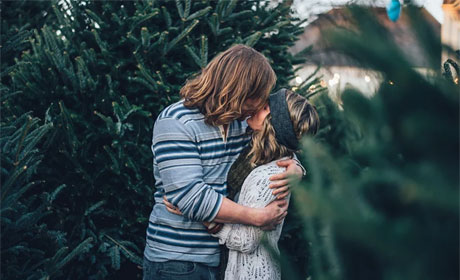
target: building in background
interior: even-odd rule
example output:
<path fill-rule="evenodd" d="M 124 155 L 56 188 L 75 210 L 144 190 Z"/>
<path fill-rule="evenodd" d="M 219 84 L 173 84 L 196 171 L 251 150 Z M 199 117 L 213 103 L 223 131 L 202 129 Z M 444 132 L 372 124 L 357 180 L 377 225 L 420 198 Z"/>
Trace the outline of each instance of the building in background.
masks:
<path fill-rule="evenodd" d="M 346 56 L 335 51 L 329 46 L 323 35 L 325 31 L 331 28 L 349 28 L 352 24 L 352 18 L 346 8 L 334 8 L 326 13 L 318 15 L 317 19 L 306 26 L 304 32 L 296 43 L 290 50 L 294 55 L 309 46 L 313 46 L 311 55 L 301 69 L 298 69 L 296 83 L 300 82 L 314 72 L 317 66 L 322 66 L 318 73 L 323 78 L 322 85 L 328 87 L 332 97 L 349 85 L 358 89 L 365 94 L 372 95 L 376 91 L 382 77 L 374 71 L 364 68 L 356 62 Z M 389 20 L 387 14 L 386 9 L 381 7 L 368 7 L 377 18 L 389 31 L 398 46 L 400 46 L 407 58 L 412 63 L 414 68 L 423 73 L 430 71 L 430 64 L 424 51 L 410 27 L 410 20 L 408 14 L 403 10 L 399 19 L 395 23 Z M 441 25 L 425 8 L 421 8 L 423 16 L 426 18 L 434 33 L 440 37 L 441 29 Z M 439 55 L 439 62 L 441 62 L 441 52 Z"/>

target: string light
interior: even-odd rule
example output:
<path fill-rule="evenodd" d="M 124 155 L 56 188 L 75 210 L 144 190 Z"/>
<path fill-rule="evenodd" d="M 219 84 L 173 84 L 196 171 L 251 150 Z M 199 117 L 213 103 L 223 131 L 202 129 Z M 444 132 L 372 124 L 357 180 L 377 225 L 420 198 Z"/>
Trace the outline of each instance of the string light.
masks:
<path fill-rule="evenodd" d="M 299 85 L 302 83 L 302 78 L 298 76 L 295 78 L 295 81 L 298 86 Z"/>
<path fill-rule="evenodd" d="M 335 73 L 333 78 L 328 81 L 328 82 L 331 87 L 339 83 L 340 77 L 341 76 L 337 73 Z"/>

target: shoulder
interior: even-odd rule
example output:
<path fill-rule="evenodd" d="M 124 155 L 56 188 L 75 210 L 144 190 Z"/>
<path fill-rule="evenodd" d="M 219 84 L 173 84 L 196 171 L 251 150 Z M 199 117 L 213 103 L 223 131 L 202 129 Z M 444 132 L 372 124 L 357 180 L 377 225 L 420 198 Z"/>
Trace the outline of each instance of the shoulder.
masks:
<path fill-rule="evenodd" d="M 247 177 L 245 181 L 245 183 L 253 185 L 255 184 L 260 185 L 266 185 L 270 184 L 270 179 L 269 181 L 270 176 L 281 173 L 285 171 L 285 167 L 279 167 L 276 163 L 279 159 L 268 163 L 261 165 L 257 167 L 253 170 L 251 172 Z"/>
<path fill-rule="evenodd" d="M 153 138 L 154 142 L 157 142 L 173 140 L 195 141 L 197 133 L 201 132 L 204 121 L 204 116 L 200 113 L 198 109 L 189 108 L 185 107 L 182 99 L 181 101 L 174 103 L 167 107 L 160 113 L 155 122 L 153 128 Z"/>
<path fill-rule="evenodd" d="M 251 173 L 254 176 L 258 176 L 256 177 L 263 176 L 270 176 L 272 175 L 281 173 L 285 171 L 285 169 L 284 167 L 280 167 L 275 163 L 278 161 L 284 159 L 288 159 L 286 158 L 281 158 L 283 159 L 278 159 L 265 164 L 259 166 L 254 169 Z"/>
<path fill-rule="evenodd" d="M 204 115 L 200 113 L 198 109 L 185 107 L 182 100 L 174 103 L 167 107 L 160 113 L 155 122 L 154 127 L 154 133 L 172 133 L 179 132 L 194 135 L 201 131 L 205 131 L 207 127 L 204 121 Z"/>
<path fill-rule="evenodd" d="M 170 105 L 163 110 L 160 114 L 157 119 L 157 121 L 160 121 L 166 119 L 171 119 L 179 121 L 185 124 L 186 123 L 191 120 L 199 120 L 204 119 L 204 116 L 200 113 L 198 109 L 194 108 L 189 108 L 185 106 L 184 105 L 184 100 L 181 100 L 177 102 Z"/>

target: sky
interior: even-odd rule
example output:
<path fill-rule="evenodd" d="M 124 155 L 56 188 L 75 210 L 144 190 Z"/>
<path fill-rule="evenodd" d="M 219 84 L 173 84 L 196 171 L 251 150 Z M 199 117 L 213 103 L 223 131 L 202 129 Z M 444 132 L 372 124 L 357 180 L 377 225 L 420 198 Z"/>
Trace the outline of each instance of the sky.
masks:
<path fill-rule="evenodd" d="M 312 17 L 315 14 L 325 12 L 333 6 L 338 5 L 342 5 L 351 2 L 350 0 L 294 0 L 294 5 L 296 8 L 300 18 Z M 415 3 L 419 5 L 423 5 L 438 21 L 442 23 L 443 15 L 442 8 L 441 8 L 443 0 L 414 0 Z M 391 0 L 354 0 L 353 2 L 361 3 L 366 4 L 370 3 L 370 4 L 378 6 L 386 6 Z"/>

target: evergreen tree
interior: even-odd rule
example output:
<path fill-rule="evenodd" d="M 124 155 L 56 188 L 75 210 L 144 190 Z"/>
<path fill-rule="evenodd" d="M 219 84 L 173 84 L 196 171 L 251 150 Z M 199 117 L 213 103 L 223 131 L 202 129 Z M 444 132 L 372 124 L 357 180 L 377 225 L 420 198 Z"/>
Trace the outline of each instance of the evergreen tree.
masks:
<path fill-rule="evenodd" d="M 38 125 L 41 121 L 37 118 L 33 118 L 28 114 L 24 114 L 16 119 L 13 123 L 2 123 L 0 127 L 0 145 L 2 154 L 1 161 L 1 197 L 0 201 L 1 225 L 2 232 L 1 237 L 1 279 L 45 279 L 51 276 L 58 276 L 62 267 L 68 263 L 71 259 L 87 250 L 91 244 L 91 238 L 84 241 L 70 252 L 68 247 L 65 233 L 48 227 L 45 218 L 54 213 L 54 200 L 67 185 L 63 184 L 50 192 L 39 193 L 33 190 L 46 183 L 36 173 L 45 155 L 37 147 L 46 136 L 52 128 L 51 124 Z"/>
<path fill-rule="evenodd" d="M 459 86 L 450 79 L 444 78 L 440 71 L 423 75 L 413 69 L 389 34 L 365 8 L 351 7 L 350 11 L 357 22 L 353 31 L 334 32 L 330 38 L 336 47 L 364 65 L 382 73 L 384 78 L 379 90 L 372 98 L 366 98 L 355 89 L 347 89 L 343 94 L 343 111 L 328 112 L 320 99 L 316 100 L 321 116 L 328 123 L 338 115 L 340 123 L 321 128 L 320 141 L 306 138 L 304 142 L 304 161 L 310 173 L 302 187 L 294 189 L 294 202 L 301 210 L 306 227 L 306 236 L 311 243 L 311 274 L 314 279 L 458 279 L 459 215 L 459 123 Z M 428 27 L 417 8 L 408 7 L 413 29 L 435 69 L 439 67 L 440 39 Z M 349 131 L 348 137 L 340 131 Z"/>
<path fill-rule="evenodd" d="M 33 29 L 40 28 L 46 23 L 53 23 L 53 17 L 50 1 L 28 1 L 20 0 L 18 1 L 4 1 L 0 2 L 1 23 L 0 49 L 1 63 L 1 71 L 0 71 L 3 84 L 7 83 L 8 76 L 7 74 L 12 70 L 15 63 L 15 58 L 19 58 L 21 53 L 22 52 L 31 49 L 27 39 L 31 36 Z"/>
<path fill-rule="evenodd" d="M 290 7 L 282 3 L 270 9 L 268 1 L 193 1 L 189 0 L 165 1 L 69 1 L 52 2 L 52 10 L 57 20 L 33 31 L 33 35 L 27 40 L 31 48 L 16 61 L 13 69 L 6 74 L 12 83 L 2 83 L 5 89 L 16 94 L 9 94 L 2 103 L 2 118 L 5 123 L 16 122 L 19 116 L 26 112 L 50 125 L 46 140 L 38 146 L 45 156 L 37 169 L 44 184 L 35 189 L 35 195 L 44 190 L 58 190 L 65 185 L 53 202 L 53 215 L 45 216 L 47 227 L 65 233 L 67 247 L 75 248 L 83 242 L 91 242 L 92 246 L 86 253 L 77 255 L 62 272 L 66 279 L 139 278 L 148 217 L 153 203 L 154 182 L 152 173 L 151 134 L 154 120 L 162 108 L 180 99 L 178 93 L 185 80 L 205 66 L 212 57 L 236 43 L 247 44 L 262 52 L 270 61 L 278 77 L 278 87 L 287 86 L 294 75 L 293 65 L 300 63 L 304 58 L 291 56 L 287 50 L 302 31 L 299 20 L 290 16 Z M 317 80 L 311 79 L 302 86 L 300 91 L 306 91 Z M 285 242 L 294 239 L 293 235 L 285 235 Z"/>

